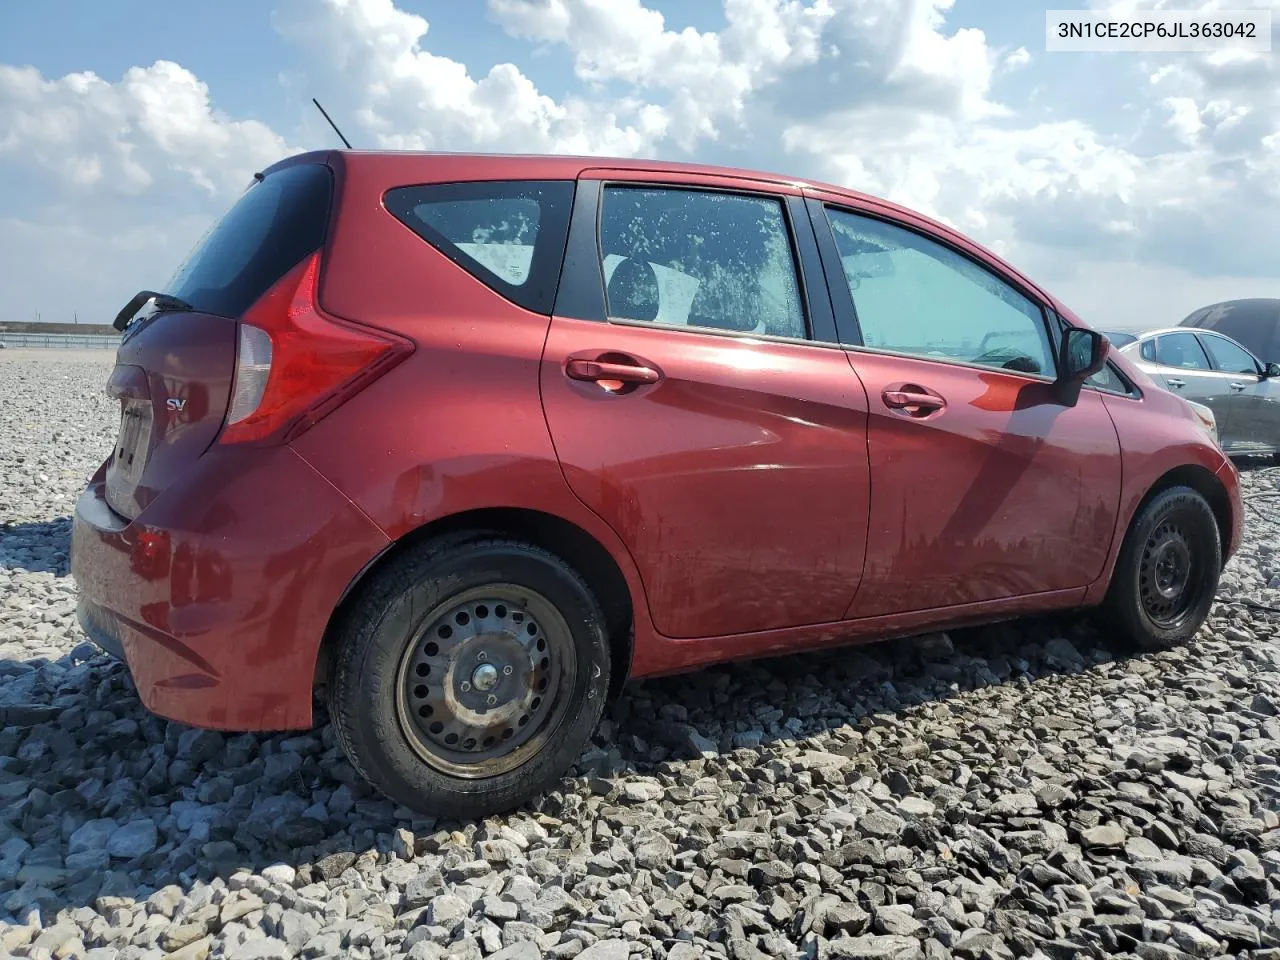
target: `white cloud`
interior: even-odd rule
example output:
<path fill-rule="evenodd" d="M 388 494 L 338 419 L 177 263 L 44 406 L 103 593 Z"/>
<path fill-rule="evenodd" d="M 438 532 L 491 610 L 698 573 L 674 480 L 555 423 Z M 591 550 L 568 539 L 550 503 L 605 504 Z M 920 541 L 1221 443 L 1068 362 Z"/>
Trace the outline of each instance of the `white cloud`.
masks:
<path fill-rule="evenodd" d="M 628 154 L 650 149 L 665 132 L 666 119 L 662 112 L 632 100 L 610 104 L 578 97 L 559 102 L 545 95 L 513 64 L 496 64 L 483 77 L 473 78 L 462 63 L 423 48 L 429 29 L 428 20 L 397 8 L 391 0 L 285 0 L 272 18 L 278 31 L 324 68 L 306 75 L 306 89 L 324 89 L 324 102 L 338 106 L 343 115 L 353 115 L 378 146 L 390 149 L 465 149 Z"/>
<path fill-rule="evenodd" d="M 212 109 L 208 87 L 189 71 L 175 63 L 161 60 L 148 67 L 131 67 L 116 84 L 88 72 L 70 74 L 54 80 L 45 79 L 35 68 L 0 65 L 0 160 L 51 174 L 76 188 L 103 193 L 137 194 L 175 175 L 210 193 L 244 185 L 255 170 L 291 152 L 283 138 L 258 121 L 228 119 Z"/>
<path fill-rule="evenodd" d="M 1163 295 L 1203 289 L 1200 278 L 1280 278 L 1280 67 L 1275 56 L 1212 54 L 1132 57 L 1131 86 L 1118 93 L 1139 119 L 1129 131 L 1084 115 L 1052 119 L 1018 111 L 1001 97 L 1029 84 L 1052 91 L 1029 47 L 995 48 L 974 24 L 957 21 L 952 0 L 723 0 L 724 23 L 718 30 L 693 29 L 634 0 L 487 0 L 490 20 L 515 39 L 565 55 L 578 82 L 566 96 L 550 97 L 515 63 L 499 63 L 478 72 L 433 46 L 429 21 L 386 0 L 280 0 L 272 20 L 304 66 L 282 78 L 305 106 L 316 92 L 356 143 L 390 148 L 588 153 L 722 159 L 840 182 L 907 203 L 968 231 L 1051 285 L 1059 280 L 1080 294 L 1091 277 L 1108 286 L 1136 277 L 1159 278 Z M 68 304 L 85 284 L 52 255 L 57 246 L 99 252 L 77 264 L 86 274 L 98 269 L 113 302 L 165 275 L 182 252 L 168 223 L 205 220 L 243 185 L 250 172 L 291 151 L 286 137 L 255 121 L 225 116 L 203 82 L 179 64 L 160 61 L 110 82 L 88 72 L 48 79 L 33 68 L 0 67 L 0 170 L 36 179 L 49 194 L 49 207 L 0 224 L 0 249 L 25 248 L 23 274 L 1 265 L 6 288 L 43 285 Z M 1118 8 L 1186 7 L 1184 0 L 1097 0 Z M 125 251 L 115 226 L 124 217 L 140 231 Z M 1076 272 L 1078 262 L 1143 267 Z M 1229 6 L 1280 6 L 1280 0 L 1231 0 Z M 167 240 L 148 247 L 148 222 Z M 1083 300 L 1104 307 L 1108 298 L 1090 291 Z"/>
<path fill-rule="evenodd" d="M 489 0 L 490 15 L 512 35 L 537 41 L 559 43 L 571 48 L 576 75 L 587 82 L 618 81 L 642 91 L 657 91 L 669 98 L 664 111 L 672 118 L 666 132 L 688 147 L 696 136 L 716 137 L 721 119 L 741 120 L 749 95 L 772 81 L 784 70 L 814 62 L 819 57 L 821 32 L 834 13 L 830 0 L 803 3 L 798 0 L 725 0 L 726 28 L 717 32 L 700 32 L 692 28 L 668 29 L 663 15 L 634 0 Z"/>
<path fill-rule="evenodd" d="M 1168 125 L 1181 142 L 1193 146 L 1204 127 L 1199 107 L 1195 100 L 1189 97 L 1166 97 L 1162 103 L 1169 111 Z"/>
<path fill-rule="evenodd" d="M 1015 70 L 1026 66 L 1030 63 L 1032 58 L 1030 53 L 1026 47 L 1019 47 L 1004 58 L 1003 64 L 1006 70 Z"/>
<path fill-rule="evenodd" d="M 77 207 L 45 211 L 38 222 L 12 217 L 0 218 L 0 286 L 12 293 L 0 316 L 7 320 L 31 320 L 38 311 L 43 319 L 62 322 L 109 323 L 117 312 L 138 289 L 158 287 L 208 226 L 208 215 L 197 212 L 156 218 L 139 223 L 122 216 L 109 223 L 98 216 L 87 221 Z"/>
<path fill-rule="evenodd" d="M 1062 274 L 1055 278 L 1054 293 L 1086 319 L 1106 329 L 1124 331 L 1175 325 L 1196 309 L 1209 304 L 1237 298 L 1273 297 L 1280 293 L 1276 280 L 1245 275 L 1197 276 L 1175 268 L 1151 264 L 1083 260 L 1070 263 Z"/>

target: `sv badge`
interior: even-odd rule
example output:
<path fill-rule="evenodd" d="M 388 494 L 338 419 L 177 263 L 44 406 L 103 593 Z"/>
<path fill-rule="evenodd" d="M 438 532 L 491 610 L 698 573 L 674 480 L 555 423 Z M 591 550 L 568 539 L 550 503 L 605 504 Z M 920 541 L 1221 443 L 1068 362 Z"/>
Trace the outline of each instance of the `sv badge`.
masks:
<path fill-rule="evenodd" d="M 166 406 L 170 411 L 181 412 L 186 406 L 186 399 L 173 397 L 166 400 Z"/>

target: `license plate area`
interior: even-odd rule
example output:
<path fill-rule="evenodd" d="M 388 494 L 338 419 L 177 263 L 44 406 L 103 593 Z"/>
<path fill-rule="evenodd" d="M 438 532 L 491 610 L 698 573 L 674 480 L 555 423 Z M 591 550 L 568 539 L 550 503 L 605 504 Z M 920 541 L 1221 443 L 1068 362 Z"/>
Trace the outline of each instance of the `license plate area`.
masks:
<path fill-rule="evenodd" d="M 107 473 L 107 501 L 117 509 L 131 499 L 147 462 L 153 430 L 153 419 L 150 399 L 127 399 L 122 401 L 121 422 L 118 437 Z"/>

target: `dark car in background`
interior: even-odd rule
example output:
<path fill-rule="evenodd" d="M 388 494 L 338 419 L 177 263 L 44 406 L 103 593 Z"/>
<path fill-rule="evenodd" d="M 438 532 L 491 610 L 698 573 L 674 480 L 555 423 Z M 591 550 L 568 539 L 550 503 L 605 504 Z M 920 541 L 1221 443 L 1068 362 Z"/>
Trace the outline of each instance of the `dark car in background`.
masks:
<path fill-rule="evenodd" d="M 1137 338 L 1137 334 L 1127 332 L 1111 331 L 1105 331 L 1104 333 L 1113 346 L 1118 349 L 1134 342 Z"/>
<path fill-rule="evenodd" d="M 1253 298 L 1227 301 L 1200 308 L 1186 317 L 1178 326 L 1210 330 L 1227 335 L 1244 346 L 1263 362 L 1280 362 L 1280 298 Z"/>

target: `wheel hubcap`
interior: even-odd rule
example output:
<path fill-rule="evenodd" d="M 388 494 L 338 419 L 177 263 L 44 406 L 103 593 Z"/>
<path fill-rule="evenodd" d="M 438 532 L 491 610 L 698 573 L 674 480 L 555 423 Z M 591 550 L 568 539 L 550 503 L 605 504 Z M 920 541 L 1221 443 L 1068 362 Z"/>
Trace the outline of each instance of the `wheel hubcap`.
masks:
<path fill-rule="evenodd" d="M 1196 599 L 1193 585 L 1195 566 L 1192 550 L 1185 533 L 1176 523 L 1164 522 L 1152 534 L 1145 545 L 1139 574 L 1140 592 L 1145 613 L 1160 626 L 1172 626 L 1189 611 Z"/>
<path fill-rule="evenodd" d="M 482 692 L 488 692 L 497 684 L 499 674 L 495 667 L 486 663 L 477 667 L 472 676 L 471 684 L 474 688 Z"/>
<path fill-rule="evenodd" d="M 398 704 L 402 725 L 413 748 L 427 763 L 452 775 L 466 777 L 492 776 L 514 768 L 536 752 L 563 712 L 565 698 L 559 694 L 570 689 L 575 669 L 567 624 L 551 604 L 535 592 L 512 585 L 493 585 L 462 593 L 429 612 L 401 661 Z"/>

